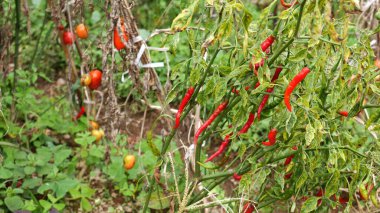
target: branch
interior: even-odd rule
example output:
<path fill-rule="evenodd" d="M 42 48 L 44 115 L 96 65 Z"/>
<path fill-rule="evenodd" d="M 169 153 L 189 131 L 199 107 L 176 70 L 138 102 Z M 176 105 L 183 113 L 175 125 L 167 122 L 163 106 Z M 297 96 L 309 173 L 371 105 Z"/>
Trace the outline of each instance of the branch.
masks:
<path fill-rule="evenodd" d="M 19 36 L 20 28 L 20 0 L 15 0 L 15 11 L 16 15 L 15 32 L 15 46 L 14 65 L 14 72 L 13 81 L 12 94 L 11 113 L 11 119 L 13 122 L 16 118 L 16 97 L 15 92 L 16 94 L 17 78 L 18 61 L 19 51 L 19 44 L 20 40 Z"/>

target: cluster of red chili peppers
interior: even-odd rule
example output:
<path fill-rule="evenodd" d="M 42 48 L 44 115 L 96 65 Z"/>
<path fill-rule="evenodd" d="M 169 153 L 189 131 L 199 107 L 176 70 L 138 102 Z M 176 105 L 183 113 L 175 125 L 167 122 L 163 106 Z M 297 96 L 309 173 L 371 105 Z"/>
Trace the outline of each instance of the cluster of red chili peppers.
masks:
<path fill-rule="evenodd" d="M 292 109 L 290 102 L 290 97 L 293 91 L 298 84 L 310 73 L 310 69 L 308 67 L 304 67 L 291 81 L 285 91 L 284 96 L 284 101 L 287 108 L 291 113 Z M 225 101 L 219 105 L 212 114 L 197 131 L 194 137 L 194 144 L 196 145 L 199 137 L 202 133 L 217 118 L 217 116 L 225 110 L 228 104 L 228 101 Z M 180 124 L 181 115 L 184 109 L 192 97 L 194 91 L 194 87 L 190 87 L 182 100 L 178 110 L 176 114 L 176 117 L 174 129 L 178 128 Z M 207 159 L 206 162 L 211 161 L 223 153 L 226 149 L 231 139 L 229 138 L 233 135 L 233 131 L 226 136 L 216 152 Z M 257 119 L 260 120 L 261 113 L 265 107 L 270 95 L 274 90 L 274 85 L 266 89 L 266 93 L 263 97 L 262 101 L 259 105 L 257 112 Z M 268 141 L 262 142 L 262 145 L 267 146 L 273 146 L 276 142 L 277 129 L 273 128 L 268 134 Z M 250 127 L 253 123 L 255 118 L 255 114 L 251 112 L 249 115 L 248 119 L 238 133 L 238 135 L 246 133 Z M 269 48 L 274 42 L 276 38 L 272 35 L 271 35 L 261 43 L 261 48 L 263 52 L 269 53 Z M 259 62 L 254 65 L 250 64 L 250 68 L 253 69 L 255 74 L 258 75 L 257 69 L 264 65 L 266 57 Z M 277 67 L 270 83 L 275 83 L 279 76 L 282 70 L 282 67 Z M 294 156 L 292 155 L 286 159 L 284 165 L 288 165 L 292 160 Z M 242 178 L 236 172 L 233 176 L 235 180 L 239 181 Z M 339 114 L 347 117 L 348 113 L 344 111 L 340 111 Z M 233 88 L 231 93 L 239 94 L 239 90 Z M 285 175 L 286 180 L 291 177 L 291 173 Z M 251 86 L 247 86 L 243 89 L 249 90 Z M 260 84 L 258 81 L 255 86 L 256 89 Z M 296 0 L 294 4 L 293 2 L 289 7 L 297 3 Z M 297 147 L 293 147 L 294 150 L 297 150 Z M 281 0 L 281 4 L 285 1 Z"/>

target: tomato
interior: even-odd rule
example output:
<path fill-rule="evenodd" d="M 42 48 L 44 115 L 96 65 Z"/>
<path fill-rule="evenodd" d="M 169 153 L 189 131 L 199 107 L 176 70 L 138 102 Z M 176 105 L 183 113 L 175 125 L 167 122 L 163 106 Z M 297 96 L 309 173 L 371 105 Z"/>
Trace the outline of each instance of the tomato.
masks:
<path fill-rule="evenodd" d="M 63 43 L 66 45 L 72 45 L 74 41 L 74 34 L 70 31 L 65 31 L 63 34 Z"/>
<path fill-rule="evenodd" d="M 252 213 L 255 209 L 255 207 L 250 203 L 248 202 L 244 205 L 243 210 L 242 212 L 245 213 Z"/>
<path fill-rule="evenodd" d="M 90 71 L 89 75 L 91 78 L 91 82 L 88 86 L 90 89 L 95 90 L 101 85 L 102 73 L 100 70 L 93 70 L 91 71 Z"/>
<path fill-rule="evenodd" d="M 135 160 L 136 160 L 134 155 L 126 155 L 124 158 L 124 166 L 125 170 L 129 170 L 133 168 L 135 164 Z"/>
<path fill-rule="evenodd" d="M 125 48 L 125 45 L 119 35 L 118 30 L 116 25 L 114 28 L 114 45 L 117 50 L 121 50 L 121 49 Z M 123 38 L 126 43 L 128 40 L 128 35 L 127 35 L 123 21 L 123 19 L 120 20 L 121 30 L 122 35 L 123 33 Z"/>
<path fill-rule="evenodd" d="M 104 135 L 104 131 L 102 130 L 95 129 L 91 131 L 92 137 L 93 135 L 96 139 L 96 142 L 99 142 L 102 138 Z"/>
<path fill-rule="evenodd" d="M 80 81 L 82 86 L 89 86 L 91 83 L 91 79 L 90 75 L 86 74 L 84 74 L 81 78 L 81 79 Z"/>
<path fill-rule="evenodd" d="M 92 130 L 94 130 L 95 128 L 95 130 L 99 129 L 99 124 L 95 121 L 90 120 L 89 123 Z"/>
<path fill-rule="evenodd" d="M 82 23 L 78 25 L 77 24 L 75 31 L 78 37 L 82 39 L 84 39 L 88 38 L 88 30 L 87 26 L 86 26 Z"/>
<path fill-rule="evenodd" d="M 374 62 L 374 65 L 378 68 L 380 68 L 380 59 L 378 58 L 376 58 Z"/>

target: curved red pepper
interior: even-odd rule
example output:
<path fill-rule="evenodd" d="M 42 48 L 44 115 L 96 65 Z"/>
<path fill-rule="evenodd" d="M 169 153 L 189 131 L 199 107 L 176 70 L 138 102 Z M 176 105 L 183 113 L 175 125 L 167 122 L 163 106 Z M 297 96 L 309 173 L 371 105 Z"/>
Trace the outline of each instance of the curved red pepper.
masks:
<path fill-rule="evenodd" d="M 189 102 L 194 92 L 194 87 L 190 87 L 187 91 L 184 97 L 181 102 L 178 110 L 176 114 L 176 119 L 174 129 L 177 129 L 179 127 L 180 123 L 180 121 L 181 115 L 188 102 Z"/>
<path fill-rule="evenodd" d="M 305 67 L 292 79 L 292 80 L 289 84 L 285 91 L 284 97 L 284 101 L 287 108 L 291 113 L 292 110 L 290 102 L 290 96 L 293 91 L 299 82 L 300 83 L 310 72 L 309 68 Z"/>
<path fill-rule="evenodd" d="M 206 162 L 208 162 L 212 160 L 224 152 L 224 151 L 227 147 L 230 141 L 230 137 L 231 137 L 233 133 L 231 133 L 227 135 L 224 140 L 221 144 L 218 150 L 205 161 Z"/>
<path fill-rule="evenodd" d="M 194 137 L 194 143 L 196 146 L 199 137 L 202 132 L 209 126 L 222 111 L 227 107 L 228 103 L 228 101 L 225 101 L 217 107 L 217 108 L 209 118 L 197 131 Z"/>
<path fill-rule="evenodd" d="M 282 6 L 286 8 L 288 8 L 292 7 L 292 6 L 297 4 L 298 2 L 299 1 L 295 0 L 291 3 L 286 3 L 285 0 L 280 0 Z"/>
<path fill-rule="evenodd" d="M 265 106 L 269 98 L 269 94 L 263 95 L 263 99 L 258 108 L 257 117 L 259 121 L 260 119 L 260 117 L 261 113 Z M 275 72 L 271 80 L 271 83 L 273 83 L 278 79 L 280 72 L 281 74 L 282 68 L 283 67 L 278 67 Z M 274 89 L 275 88 L 271 87 L 266 90 L 267 93 L 272 93 Z"/>
<path fill-rule="evenodd" d="M 255 117 L 253 113 L 250 113 L 248 119 L 242 128 L 239 132 L 238 134 L 242 134 L 246 133 L 252 124 L 254 120 Z"/>
<path fill-rule="evenodd" d="M 236 181 L 240 181 L 242 177 L 236 173 L 235 174 L 234 172 L 233 177 Z"/>
<path fill-rule="evenodd" d="M 284 163 L 284 167 L 285 166 L 289 165 L 294 157 L 294 155 L 290 155 L 292 156 L 287 157 Z M 294 145 L 292 149 L 294 150 L 298 150 L 299 149 L 295 146 Z"/>
<path fill-rule="evenodd" d="M 270 141 L 263 142 L 261 143 L 265 146 L 270 146 L 274 145 L 276 141 L 276 137 L 277 131 L 276 129 L 272 129 L 268 134 L 268 140 Z"/>
<path fill-rule="evenodd" d="M 339 111 L 338 113 L 343 116 L 345 117 L 349 117 L 348 116 L 349 113 L 346 111 Z"/>
<path fill-rule="evenodd" d="M 85 108 L 83 105 L 80 109 L 80 110 L 77 115 L 76 114 L 75 120 L 77 120 L 83 115 L 87 112 L 85 112 Z"/>
<path fill-rule="evenodd" d="M 269 53 L 269 49 L 268 48 L 272 45 L 275 40 L 275 37 L 272 35 L 271 34 L 268 38 L 261 43 L 261 48 L 263 52 Z M 256 63 L 253 67 L 252 63 L 250 63 L 250 67 L 251 71 L 253 69 L 256 76 L 258 75 L 257 69 L 258 71 L 259 67 L 263 66 L 265 62 L 265 58 L 263 58 L 260 62 Z"/>

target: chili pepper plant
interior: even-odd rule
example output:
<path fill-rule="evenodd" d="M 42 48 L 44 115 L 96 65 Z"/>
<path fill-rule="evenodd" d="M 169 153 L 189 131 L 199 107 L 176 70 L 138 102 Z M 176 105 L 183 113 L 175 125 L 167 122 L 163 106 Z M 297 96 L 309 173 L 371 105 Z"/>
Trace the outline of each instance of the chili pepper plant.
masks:
<path fill-rule="evenodd" d="M 189 115 L 194 113 L 197 106 L 201 107 L 200 125 L 191 126 L 188 130 L 195 137 L 187 143 L 194 158 L 193 174 L 187 169 L 180 175 L 193 178 L 186 180 L 185 186 L 175 188 L 174 208 L 179 212 L 201 210 L 221 205 L 226 212 L 243 211 L 243 206 L 254 206 L 255 210 L 278 210 L 310 212 L 315 210 L 342 209 L 348 212 L 353 208 L 371 207 L 370 199 L 360 199 L 359 185 L 372 184 L 376 191 L 379 187 L 379 115 L 379 82 L 375 80 L 379 73 L 370 43 L 376 31 L 356 28 L 354 24 L 356 18 L 354 5 L 349 2 L 299 0 L 293 2 L 273 1 L 263 9 L 259 15 L 251 13 L 251 5 L 237 1 L 204 1 L 194 0 L 174 19 L 171 26 L 172 34 L 167 37 L 174 47 L 180 38 L 188 43 L 189 51 L 188 59 L 180 62 L 170 75 L 175 85 L 168 95 L 167 104 L 179 96 L 184 100 L 170 103 L 179 108 L 170 133 L 165 137 L 155 170 L 151 174 L 143 210 L 145 213 L 159 184 L 158 174 L 165 175 L 163 167 L 168 160 L 166 153 L 176 151 L 168 149 L 185 119 L 192 119 Z M 227 198 L 219 188 L 227 181 L 233 181 L 236 186 Z M 377 193 L 372 204 L 377 205 Z M 185 80 L 179 78 L 180 73 L 185 75 Z M 361 192 L 369 188 L 361 187 Z"/>

